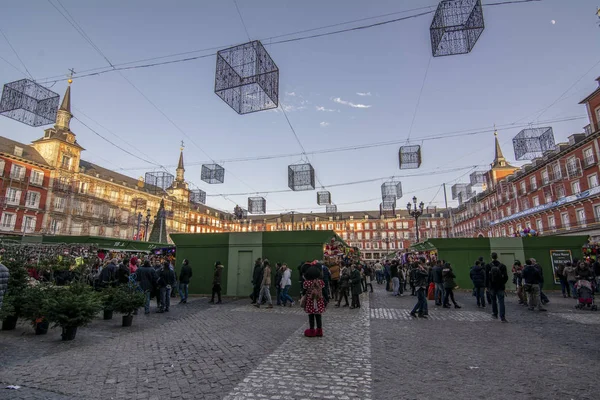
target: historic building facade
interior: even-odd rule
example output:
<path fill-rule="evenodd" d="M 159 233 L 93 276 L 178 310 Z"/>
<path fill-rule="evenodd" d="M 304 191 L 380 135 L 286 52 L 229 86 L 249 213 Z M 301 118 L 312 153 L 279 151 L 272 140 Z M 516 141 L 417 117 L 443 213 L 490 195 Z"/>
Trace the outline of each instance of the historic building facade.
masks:
<path fill-rule="evenodd" d="M 46 210 L 48 190 L 52 168 L 36 150 L 32 147 L 0 136 L 0 234 L 9 235 L 15 235 L 39 233 L 42 229 Z"/>
<path fill-rule="evenodd" d="M 470 199 L 453 212 L 453 231 L 456 236 L 467 237 L 502 237 L 520 235 L 523 230 L 532 229 L 543 235 L 576 234 L 588 234 L 596 238 L 600 237 L 600 186 L 598 157 L 600 153 L 600 87 L 580 103 L 586 105 L 591 125 L 584 127 L 584 133 L 570 135 L 567 143 L 559 143 L 554 150 L 546 152 L 540 157 L 500 179 L 493 181 L 488 190 Z M 499 146 L 496 139 L 496 159 L 498 159 Z"/>

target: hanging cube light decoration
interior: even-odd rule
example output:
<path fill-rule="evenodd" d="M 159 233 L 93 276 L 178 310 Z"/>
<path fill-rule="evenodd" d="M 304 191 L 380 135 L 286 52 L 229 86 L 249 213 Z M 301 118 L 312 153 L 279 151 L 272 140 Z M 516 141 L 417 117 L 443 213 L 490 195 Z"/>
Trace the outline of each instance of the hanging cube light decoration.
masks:
<path fill-rule="evenodd" d="M 452 199 L 455 200 L 459 198 L 459 194 L 463 193 L 463 197 L 466 197 L 467 189 L 468 184 L 464 183 L 456 183 L 451 187 Z"/>
<path fill-rule="evenodd" d="M 337 213 L 337 206 L 333 204 L 330 204 L 326 205 L 326 213 L 329 214 L 333 214 Z"/>
<path fill-rule="evenodd" d="M 156 194 L 164 192 L 167 188 L 171 187 L 174 181 L 174 176 L 166 172 L 156 171 L 158 172 L 146 172 L 144 180 L 144 188 L 148 190 L 151 193 Z"/>
<path fill-rule="evenodd" d="M 386 198 L 394 199 L 399 199 L 403 196 L 401 183 L 400 181 L 390 180 L 392 181 L 385 182 L 381 185 L 381 189 L 382 199 L 385 201 Z"/>
<path fill-rule="evenodd" d="M 0 114 L 28 125 L 35 127 L 55 123 L 56 119 L 60 95 L 28 79 L 23 79 L 18 81 L 5 84 L 0 101 Z"/>
<path fill-rule="evenodd" d="M 385 211 L 394 211 L 396 207 L 396 199 L 391 197 L 387 197 L 382 199 L 382 209 Z"/>
<path fill-rule="evenodd" d="M 317 192 L 317 204 L 320 205 L 330 205 L 331 203 L 331 195 L 329 191 L 321 191 Z"/>
<path fill-rule="evenodd" d="M 475 171 L 470 174 L 470 183 L 472 186 L 481 185 L 485 184 L 485 176 L 486 172 L 484 171 Z"/>
<path fill-rule="evenodd" d="M 206 192 L 200 189 L 193 189 L 195 190 L 190 190 L 189 197 L 189 201 L 194 204 L 206 204 Z"/>
<path fill-rule="evenodd" d="M 210 184 L 224 183 L 224 168 L 217 164 L 203 164 L 201 170 L 201 180 L 202 180 Z"/>
<path fill-rule="evenodd" d="M 249 197 L 248 200 L 248 213 L 253 214 L 265 214 L 266 212 L 266 201 L 267 200 L 262 197 Z"/>
<path fill-rule="evenodd" d="M 515 154 L 515 159 L 519 161 L 524 160 L 530 160 L 542 156 L 547 151 L 555 149 L 555 142 L 552 127 L 541 127 L 539 128 L 529 128 L 521 130 L 513 139 L 513 146 Z"/>
<path fill-rule="evenodd" d="M 473 48 L 482 33 L 484 29 L 484 21 L 481 0 L 444 0 L 439 3 L 430 28 L 432 51 L 434 57 L 463 54 L 469 53 Z"/>
<path fill-rule="evenodd" d="M 422 161 L 421 154 L 421 145 L 412 145 L 410 146 L 404 146 L 400 147 L 399 154 L 399 169 L 415 169 L 420 167 Z"/>
<path fill-rule="evenodd" d="M 304 164 L 296 164 L 288 166 L 288 187 L 294 191 L 315 190 L 315 174 L 314 169 L 310 163 L 306 163 Z"/>
<path fill-rule="evenodd" d="M 215 93 L 239 114 L 243 114 L 277 108 L 278 104 L 279 74 L 278 68 L 260 41 L 254 41 L 218 51 L 217 58 L 215 84 Z"/>

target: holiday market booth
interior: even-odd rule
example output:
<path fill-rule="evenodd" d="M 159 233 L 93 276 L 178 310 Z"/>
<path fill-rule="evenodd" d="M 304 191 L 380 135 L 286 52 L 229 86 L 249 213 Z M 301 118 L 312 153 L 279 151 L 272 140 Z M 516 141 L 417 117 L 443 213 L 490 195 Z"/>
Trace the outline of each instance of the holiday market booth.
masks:
<path fill-rule="evenodd" d="M 90 244 L 94 244 L 100 251 L 109 252 L 121 252 L 144 253 L 161 254 L 174 253 L 175 246 L 162 243 L 158 243 L 120 239 L 110 238 L 95 236 L 85 236 L 47 235 L 49 236 L 35 237 L 29 240 L 41 240 L 42 243 Z"/>
<path fill-rule="evenodd" d="M 543 267 L 544 277 L 544 288 L 548 290 L 559 289 L 559 282 L 555 274 L 555 269 L 560 265 L 575 258 L 582 259 L 583 255 L 582 247 L 588 243 L 588 236 L 539 236 L 536 237 L 482 238 L 462 238 L 430 239 L 424 242 L 413 245 L 409 250 L 414 251 L 436 251 L 438 258 L 450 262 L 457 277 L 456 281 L 459 287 L 469 289 L 473 287 L 470 278 L 470 269 L 479 257 L 483 257 L 486 263 L 491 262 L 491 252 L 497 253 L 500 261 L 508 267 L 509 277 L 512 277 L 511 270 L 514 261 L 519 260 L 523 265 L 526 259 L 533 258 Z M 507 288 L 514 288 L 511 278 L 507 283 Z"/>
<path fill-rule="evenodd" d="M 188 290 L 193 294 L 211 294 L 215 261 L 220 261 L 224 267 L 221 284 L 223 294 L 228 296 L 247 297 L 252 291 L 252 277 L 255 261 L 259 258 L 270 260 L 274 283 L 275 267 L 276 262 L 286 263 L 292 271 L 292 286 L 289 292 L 294 296 L 299 294 L 298 280 L 299 276 L 298 266 L 306 261 L 323 260 L 330 256 L 345 259 L 353 259 L 360 256 L 332 231 L 279 231 L 274 232 L 217 233 L 207 234 L 170 234 L 171 238 L 176 245 L 178 260 L 188 259 L 193 270 L 193 275 Z M 181 268 L 181 263 L 177 262 L 177 271 Z"/>

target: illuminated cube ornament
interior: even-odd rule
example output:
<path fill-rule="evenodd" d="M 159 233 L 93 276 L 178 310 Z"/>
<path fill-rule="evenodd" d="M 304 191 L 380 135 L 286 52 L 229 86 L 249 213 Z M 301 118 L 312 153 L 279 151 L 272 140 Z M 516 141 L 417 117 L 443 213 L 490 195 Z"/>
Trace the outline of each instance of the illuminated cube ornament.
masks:
<path fill-rule="evenodd" d="M 451 187 L 452 199 L 455 200 L 459 198 L 459 194 L 463 194 L 462 195 L 463 200 L 466 200 L 467 189 L 469 185 L 465 183 L 459 183 L 455 184 Z"/>
<path fill-rule="evenodd" d="M 266 212 L 266 201 L 267 200 L 262 197 L 249 197 L 248 200 L 248 213 L 253 214 L 265 214 Z"/>
<path fill-rule="evenodd" d="M 155 194 L 164 192 L 168 188 L 173 184 L 174 180 L 174 176 L 166 172 L 162 172 L 146 172 L 144 182 L 145 183 L 144 188 L 150 192 Z"/>
<path fill-rule="evenodd" d="M 396 199 L 394 198 L 384 198 L 382 201 L 381 206 L 384 211 L 394 211 L 396 207 Z"/>
<path fill-rule="evenodd" d="M 331 205 L 326 205 L 326 213 L 329 214 L 333 214 L 337 213 L 337 206 L 333 204 L 329 204 Z"/>
<path fill-rule="evenodd" d="M 444 0 L 439 3 L 430 28 L 430 33 L 432 49 L 432 53 L 434 57 L 463 54 L 469 53 L 473 48 L 484 29 L 484 21 L 481 0 Z"/>
<path fill-rule="evenodd" d="M 389 198 L 390 199 L 399 199 L 403 196 L 401 182 L 392 180 L 393 181 L 384 182 L 381 186 L 381 190 L 382 198 L 385 203 L 385 199 Z"/>
<path fill-rule="evenodd" d="M 319 191 L 317 194 L 317 201 L 318 205 L 330 205 L 331 203 L 331 195 L 329 191 Z"/>
<path fill-rule="evenodd" d="M 195 190 L 190 190 L 189 196 L 189 200 L 191 203 L 198 204 L 206 204 L 206 194 L 207 193 L 202 190 L 198 189 L 193 189 Z"/>
<path fill-rule="evenodd" d="M 223 167 L 217 164 L 203 164 L 201 170 L 201 180 L 210 184 L 215 184 L 224 183 L 224 172 L 225 172 Z"/>
<path fill-rule="evenodd" d="M 243 114 L 266 110 L 278 107 L 279 70 L 260 41 L 252 41 L 244 44 L 218 51 L 217 56 L 215 83 L 215 93 L 239 114 Z"/>
<path fill-rule="evenodd" d="M 18 81 L 5 84 L 0 101 L 0 114 L 28 125 L 36 127 L 44 125 L 51 124 L 56 122 L 57 112 L 59 105 L 59 95 L 28 79 L 23 79 Z"/>
<path fill-rule="evenodd" d="M 296 164 L 288 166 L 288 187 L 294 191 L 315 190 L 315 172 L 311 164 L 307 163 L 305 164 Z"/>
<path fill-rule="evenodd" d="M 484 171 L 475 171 L 470 174 L 470 183 L 472 186 L 481 185 L 485 184 L 486 182 L 485 176 L 486 172 Z"/>
<path fill-rule="evenodd" d="M 412 146 L 404 146 L 400 147 L 399 154 L 399 169 L 415 169 L 420 167 L 422 162 L 421 153 L 421 145 L 414 145 Z"/>
<path fill-rule="evenodd" d="M 530 160 L 542 156 L 547 151 L 555 149 L 555 142 L 552 127 L 541 127 L 539 128 L 529 128 L 521 130 L 513 139 L 513 146 L 515 154 L 515 159 L 519 161 L 524 160 Z"/>

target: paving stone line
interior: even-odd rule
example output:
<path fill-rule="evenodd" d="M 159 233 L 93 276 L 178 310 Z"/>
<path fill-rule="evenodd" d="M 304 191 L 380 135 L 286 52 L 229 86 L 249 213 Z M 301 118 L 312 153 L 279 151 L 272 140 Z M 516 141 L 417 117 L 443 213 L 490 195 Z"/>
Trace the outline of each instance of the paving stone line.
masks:
<path fill-rule="evenodd" d="M 298 330 L 273 352 L 268 356 L 227 395 L 223 400 L 270 399 L 337 399 L 342 400 L 359 399 L 372 400 L 372 374 L 370 338 L 369 300 L 367 296 L 362 296 L 362 308 L 358 310 L 337 309 L 329 308 L 323 315 L 324 338 L 305 338 L 302 331 L 307 328 L 307 324 Z M 355 312 L 354 316 L 348 315 Z"/>
<path fill-rule="evenodd" d="M 493 320 L 489 314 L 480 312 L 450 310 L 440 311 L 429 310 L 428 320 L 437 321 L 447 321 L 478 322 L 488 322 Z M 370 318 L 373 319 L 398 320 L 413 321 L 420 320 L 410 316 L 411 309 L 374 308 L 370 310 Z"/>
<path fill-rule="evenodd" d="M 585 314 L 575 313 L 571 314 L 567 313 L 550 313 L 549 316 L 556 316 L 563 319 L 570 321 L 588 325 L 600 325 L 600 314 L 590 312 L 589 314 Z"/>
<path fill-rule="evenodd" d="M 260 308 L 257 308 L 251 305 L 240 307 L 230 310 L 236 312 L 254 312 L 259 313 L 280 314 L 304 315 L 305 313 L 303 309 L 298 306 L 294 307 L 284 307 L 274 306 L 274 308 L 270 309 L 264 306 Z"/>

